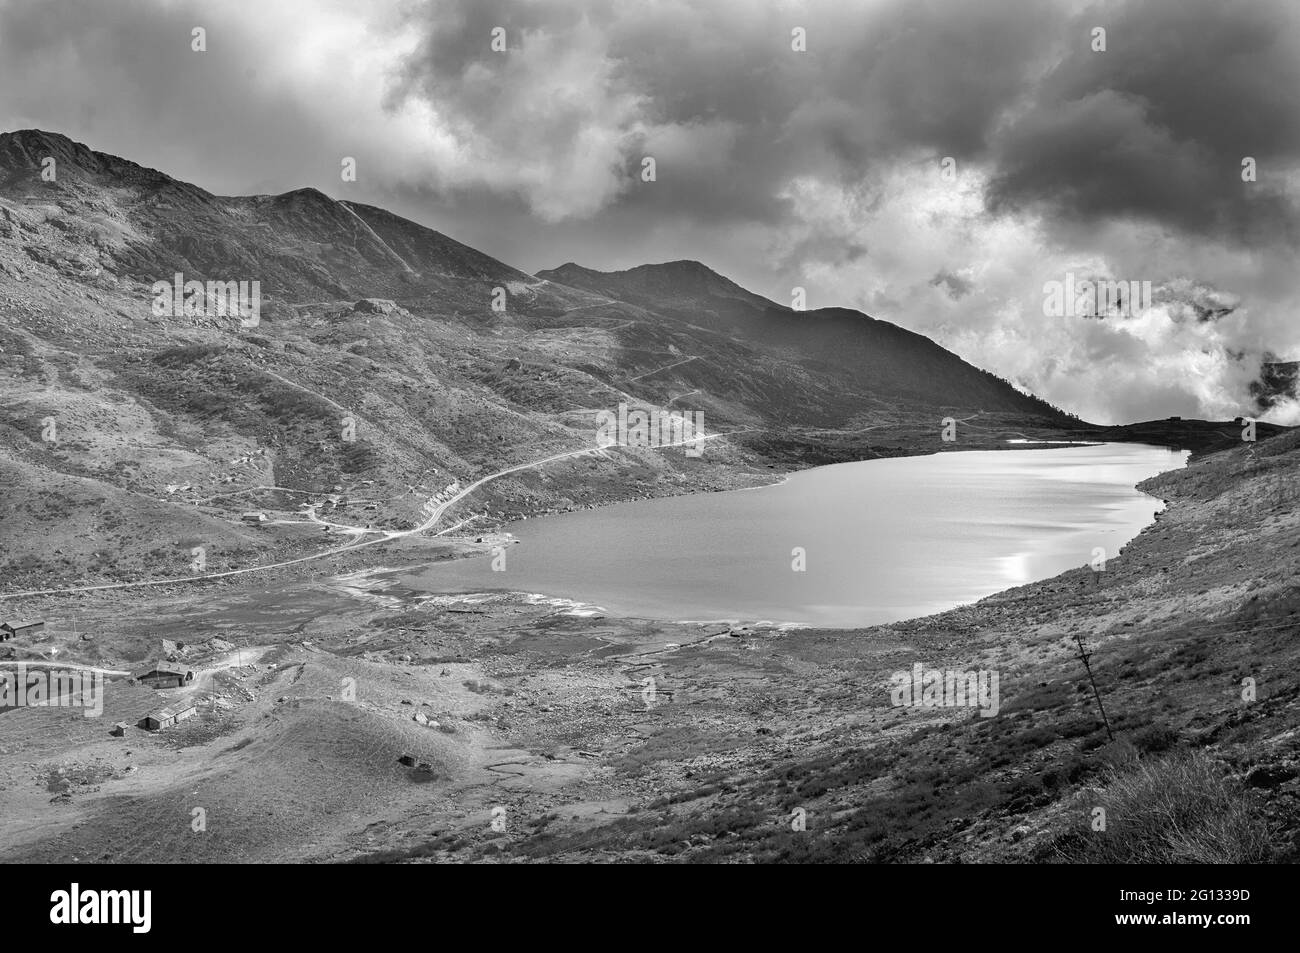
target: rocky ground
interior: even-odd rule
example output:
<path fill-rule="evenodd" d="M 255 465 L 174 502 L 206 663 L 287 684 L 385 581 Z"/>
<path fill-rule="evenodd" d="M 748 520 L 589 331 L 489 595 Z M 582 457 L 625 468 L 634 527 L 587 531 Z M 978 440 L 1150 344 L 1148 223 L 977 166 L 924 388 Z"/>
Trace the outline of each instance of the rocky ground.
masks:
<path fill-rule="evenodd" d="M 115 592 L 45 598 L 33 612 L 58 621 L 38 643 L 6 646 L 19 656 L 76 658 L 127 668 L 156 655 L 158 641 L 216 636 L 259 653 L 256 663 L 220 671 L 195 688 L 162 693 L 113 681 L 102 719 L 29 708 L 0 715 L 0 858 L 8 860 L 217 861 L 228 860 L 395 861 L 468 860 L 1033 862 L 1088 859 L 1091 813 L 1130 775 L 1193 753 L 1207 760 L 1235 810 L 1265 834 L 1252 860 L 1295 859 L 1300 791 L 1300 677 L 1297 673 L 1300 439 L 1295 434 L 1205 457 L 1143 485 L 1170 507 L 1099 574 L 1086 567 L 929 618 L 855 632 L 689 625 L 590 616 L 565 604 L 509 595 L 441 597 L 407 589 L 391 566 L 459 552 L 456 543 L 412 541 L 339 574 L 325 564 L 308 576 L 137 594 Z M 930 668 L 1000 672 L 999 715 L 891 705 L 890 676 L 919 662 Z M 199 716 L 170 731 L 109 736 L 109 725 L 187 691 L 199 699 Z M 1115 741 L 1108 739 L 1074 637 L 1085 645 Z M 1112 810 L 1112 830 L 1124 830 L 1121 800 Z"/>

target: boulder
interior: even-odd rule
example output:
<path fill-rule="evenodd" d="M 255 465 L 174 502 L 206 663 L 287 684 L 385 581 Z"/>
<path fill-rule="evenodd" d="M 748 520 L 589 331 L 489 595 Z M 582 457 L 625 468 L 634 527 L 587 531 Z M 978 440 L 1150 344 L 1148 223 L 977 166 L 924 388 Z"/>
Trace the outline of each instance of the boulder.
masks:
<path fill-rule="evenodd" d="M 357 313 L 382 314 L 389 314 L 402 309 L 393 301 L 388 299 L 364 298 L 354 304 L 352 310 Z"/>
<path fill-rule="evenodd" d="M 1300 772 L 1296 767 L 1283 764 L 1275 764 L 1271 765 L 1257 765 L 1248 772 L 1245 779 L 1248 786 L 1256 788 L 1269 788 L 1278 786 L 1297 777 Z"/>

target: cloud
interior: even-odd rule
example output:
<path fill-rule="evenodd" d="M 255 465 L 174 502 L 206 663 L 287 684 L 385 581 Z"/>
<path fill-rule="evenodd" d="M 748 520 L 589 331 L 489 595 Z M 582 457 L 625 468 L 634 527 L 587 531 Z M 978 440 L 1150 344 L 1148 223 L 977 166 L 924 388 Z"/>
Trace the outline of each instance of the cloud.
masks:
<path fill-rule="evenodd" d="M 915 330 L 1064 407 L 1097 420 L 1246 413 L 1265 357 L 1300 358 L 1299 296 L 1293 263 L 1300 240 L 1300 118 L 1292 102 L 1300 81 L 1300 11 L 1288 0 L 931 0 L 805 0 L 374 0 L 296 0 L 249 8 L 236 0 L 0 1 L 0 126 L 50 128 L 220 192 L 281 191 L 306 186 L 396 210 L 531 271 L 572 259 L 599 269 L 695 257 L 777 301 L 804 285 L 813 306 L 852 305 Z M 1151 313 L 1118 323 L 1045 318 L 1042 284 L 1071 272 L 1150 281 L 1157 292 Z M 190 29 L 207 28 L 209 52 L 190 51 Z M 339 181 L 342 157 L 357 158 L 358 182 Z M 656 181 L 640 180 L 643 157 L 656 159 Z M 1257 182 L 1242 182 L 1242 160 L 1257 161 Z M 1106 28 L 1107 51 L 1092 50 L 1093 28 Z M 806 30 L 807 52 L 791 49 L 793 28 Z M 940 176 L 941 158 L 956 160 L 956 181 Z M 506 51 L 492 50 L 493 29 L 505 29 Z"/>
<path fill-rule="evenodd" d="M 1300 240 L 1300 211 L 1293 180 L 1300 167 L 1300 126 L 1290 91 L 1300 87 L 1300 11 L 1292 3 L 1207 0 L 1172 2 L 1099 4 L 1082 10 L 1065 29 L 1075 40 L 1033 91 L 1028 106 L 995 137 L 990 154 L 997 171 L 990 184 L 990 207 L 1036 205 L 1054 216 L 1090 220 L 1136 218 L 1207 237 L 1265 246 L 1282 243 L 1294 248 Z M 1242 162 L 1249 156 L 1260 166 L 1256 183 L 1242 182 Z M 1088 41 L 1095 26 L 1106 29 L 1106 51 L 1095 51 Z"/>

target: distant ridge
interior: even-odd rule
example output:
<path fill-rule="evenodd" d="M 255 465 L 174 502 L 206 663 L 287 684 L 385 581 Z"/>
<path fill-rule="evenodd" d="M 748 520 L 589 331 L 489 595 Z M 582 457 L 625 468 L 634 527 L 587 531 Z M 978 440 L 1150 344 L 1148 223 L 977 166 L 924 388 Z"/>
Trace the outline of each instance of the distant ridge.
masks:
<path fill-rule="evenodd" d="M 222 197 L 113 155 L 97 152 L 62 135 L 37 129 L 0 134 L 0 192 L 23 198 L 56 197 L 71 206 L 66 210 L 76 218 L 107 217 L 143 239 L 100 250 L 101 267 L 111 274 L 147 281 L 178 271 L 199 279 L 257 274 L 264 292 L 277 299 L 379 296 L 464 296 L 466 283 L 531 281 L 531 277 L 436 231 L 370 206 L 336 200 L 310 186 L 275 195 Z M 43 159 L 55 158 L 56 180 L 48 183 L 41 178 Z"/>
<path fill-rule="evenodd" d="M 1070 420 L 1064 413 L 1031 395 L 1025 394 L 998 377 L 970 365 L 926 337 L 851 309 L 831 308 L 797 311 L 753 293 L 697 261 L 680 260 L 610 272 L 599 272 L 570 262 L 551 270 L 538 272 L 538 276 L 636 305 L 785 353 L 846 370 L 868 382 L 873 389 L 935 404 L 969 406 L 982 410 L 1033 414 L 1062 424 Z"/>
<path fill-rule="evenodd" d="M 599 272 L 571 262 L 554 269 L 537 272 L 537 277 L 604 294 L 614 290 L 620 298 L 640 303 L 671 301 L 679 298 L 698 299 L 704 296 L 736 300 L 760 309 L 782 307 L 747 290 L 698 261 L 679 260 L 664 263 L 640 265 L 623 271 Z"/>

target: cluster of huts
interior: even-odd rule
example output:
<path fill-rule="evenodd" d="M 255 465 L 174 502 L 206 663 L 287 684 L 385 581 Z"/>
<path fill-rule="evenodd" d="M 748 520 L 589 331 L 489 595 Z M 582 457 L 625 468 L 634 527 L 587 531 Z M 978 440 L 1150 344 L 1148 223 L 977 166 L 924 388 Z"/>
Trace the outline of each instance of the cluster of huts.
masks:
<path fill-rule="evenodd" d="M 34 635 L 44 629 L 45 621 L 24 621 L 10 620 L 0 624 L 0 642 L 7 641 L 17 637 Z"/>
<path fill-rule="evenodd" d="M 216 636 L 194 643 L 165 639 L 161 640 L 161 657 L 163 661 L 133 675 L 132 682 L 156 689 L 178 689 L 194 683 L 195 672 L 184 663 L 235 650 L 235 644 Z M 137 723 L 137 727 L 150 731 L 159 731 L 173 726 L 193 716 L 196 712 L 196 706 L 192 701 L 179 700 L 150 712 Z M 125 726 L 120 725 L 113 730 L 116 735 Z"/>
<path fill-rule="evenodd" d="M 137 723 L 137 727 L 150 731 L 158 731 L 172 726 L 194 715 L 197 710 L 193 702 L 182 700 L 156 709 L 148 713 Z M 162 666 L 151 668 L 133 675 L 131 681 L 156 689 L 171 689 L 180 688 L 193 682 L 194 674 L 193 670 L 183 670 Z"/>
<path fill-rule="evenodd" d="M 161 641 L 161 656 L 165 661 L 134 674 L 130 682 L 156 689 L 177 689 L 192 684 L 195 676 L 194 670 L 175 663 L 183 660 L 200 658 L 234 650 L 234 644 L 218 637 L 212 637 L 201 642 L 188 644 L 178 641 L 165 639 Z M 137 727 L 151 731 L 158 731 L 172 726 L 193 716 L 196 712 L 195 703 L 188 701 L 180 700 L 149 712 L 137 723 Z M 38 620 L 0 622 L 0 643 L 20 637 L 35 635 L 43 630 L 46 622 Z M 119 722 L 111 731 L 114 736 L 123 736 L 128 725 Z"/>

